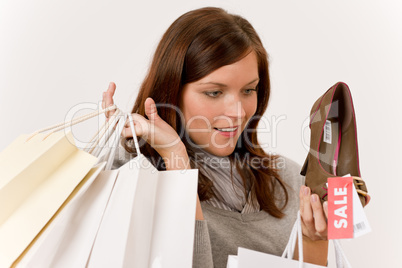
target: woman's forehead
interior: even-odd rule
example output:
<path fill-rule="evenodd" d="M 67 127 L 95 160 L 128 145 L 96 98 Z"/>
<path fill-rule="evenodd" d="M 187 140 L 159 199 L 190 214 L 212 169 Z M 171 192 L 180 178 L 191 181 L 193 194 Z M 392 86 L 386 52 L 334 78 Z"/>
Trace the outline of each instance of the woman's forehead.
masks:
<path fill-rule="evenodd" d="M 254 52 L 248 55 L 240 60 L 232 64 L 223 66 L 212 72 L 194 83 L 196 85 L 207 85 L 209 84 L 224 87 L 234 83 L 241 84 L 241 86 L 246 86 L 258 82 L 259 78 L 258 73 L 258 67 L 257 58 Z"/>

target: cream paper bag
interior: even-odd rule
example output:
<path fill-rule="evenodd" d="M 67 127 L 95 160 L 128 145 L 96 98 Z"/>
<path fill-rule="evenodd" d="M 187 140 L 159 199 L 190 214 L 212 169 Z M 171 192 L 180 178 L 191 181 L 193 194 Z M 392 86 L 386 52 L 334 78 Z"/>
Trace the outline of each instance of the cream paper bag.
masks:
<path fill-rule="evenodd" d="M 68 268 L 73 267 L 85 267 L 87 263 L 96 235 L 119 172 L 118 170 L 103 170 L 107 163 L 101 162 L 93 168 L 75 189 L 59 210 L 41 233 L 19 260 L 16 267 L 64 267 Z M 111 118 L 109 124 L 103 126 L 93 138 L 98 138 L 97 142 L 87 144 L 96 146 L 95 147 L 87 146 L 86 150 L 96 156 L 100 156 L 100 159 L 108 159 L 113 163 L 113 156 L 112 152 L 118 145 L 120 138 L 121 129 L 123 129 L 126 116 L 121 120 L 121 114 L 119 109 L 115 113 Z"/>
<path fill-rule="evenodd" d="M 96 162 L 97 158 L 75 147 L 71 132 L 67 134 L 60 132 L 52 134 L 45 139 L 45 134 L 37 134 L 27 141 L 28 135 L 21 135 L 0 154 L 0 267 L 10 267 L 13 263 L 34 239 L 90 170 Z"/>
<path fill-rule="evenodd" d="M 102 163 L 93 168 L 74 191 L 58 213 L 54 217 L 45 229 L 17 264 L 16 267 L 39 267 L 43 268 L 48 267 L 85 267 L 100 223 L 115 182 L 117 177 L 118 171 L 102 171 L 106 163 Z"/>

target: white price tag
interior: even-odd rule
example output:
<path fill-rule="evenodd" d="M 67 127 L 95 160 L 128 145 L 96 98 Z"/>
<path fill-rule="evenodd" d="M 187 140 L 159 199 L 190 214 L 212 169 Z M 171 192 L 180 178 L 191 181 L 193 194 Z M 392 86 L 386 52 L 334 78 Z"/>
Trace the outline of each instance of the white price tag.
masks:
<path fill-rule="evenodd" d="M 353 208 L 354 206 L 353 215 L 353 228 L 354 238 L 359 237 L 368 233 L 372 230 L 370 226 L 362 205 L 355 187 L 353 187 Z M 349 174 L 348 174 L 343 177 L 350 176 L 350 174 Z"/>
<path fill-rule="evenodd" d="M 353 220 L 354 238 L 361 236 L 370 232 L 371 232 L 371 228 L 368 221 L 363 207 L 361 203 L 357 192 L 354 186 L 353 188 L 353 208 L 354 206 L 353 215 Z"/>

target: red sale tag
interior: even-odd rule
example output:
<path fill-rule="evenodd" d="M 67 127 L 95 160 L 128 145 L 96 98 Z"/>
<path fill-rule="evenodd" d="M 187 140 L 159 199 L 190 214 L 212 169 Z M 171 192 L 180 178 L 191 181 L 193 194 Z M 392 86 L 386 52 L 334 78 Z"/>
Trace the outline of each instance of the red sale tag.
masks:
<path fill-rule="evenodd" d="M 354 237 L 353 232 L 353 177 L 335 177 L 333 178 L 328 178 L 328 239 L 337 239 L 352 238 Z"/>

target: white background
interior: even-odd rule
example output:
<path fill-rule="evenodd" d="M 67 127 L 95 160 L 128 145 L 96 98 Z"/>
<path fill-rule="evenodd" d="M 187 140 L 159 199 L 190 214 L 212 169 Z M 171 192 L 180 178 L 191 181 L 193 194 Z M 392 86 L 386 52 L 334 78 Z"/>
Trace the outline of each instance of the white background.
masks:
<path fill-rule="evenodd" d="M 202 6 L 219 6 L 248 19 L 256 29 L 270 55 L 270 70 L 272 81 L 272 96 L 266 117 L 273 123 L 273 118 L 280 120 L 275 127 L 271 124 L 270 133 L 261 134 L 261 142 L 270 146 L 267 151 L 284 154 L 302 164 L 307 153 L 309 134 L 304 124 L 315 100 L 337 81 L 344 81 L 350 86 L 354 100 L 358 129 L 361 170 L 372 197 L 372 202 L 365 210 L 374 231 L 363 237 L 342 243 L 353 267 L 400 267 L 402 231 L 401 209 L 399 205 L 402 186 L 400 167 L 402 158 L 400 107 L 402 83 L 400 78 L 402 70 L 402 4 L 397 1 L 250 1 L 191 1 L 187 0 L 153 1 L 50 1 L 33 0 L 29 1 L 1 0 L 0 8 L 0 151 L 21 133 L 30 133 L 40 128 L 63 121 L 68 112 L 78 104 L 89 103 L 97 104 L 110 80 L 117 83 L 116 102 L 123 110 L 130 110 L 155 48 L 162 34 L 175 19 L 185 12 Z M 96 122 L 76 127 L 77 136 L 93 133 Z M 333 252 L 330 253 L 330 267 L 334 267 Z"/>

